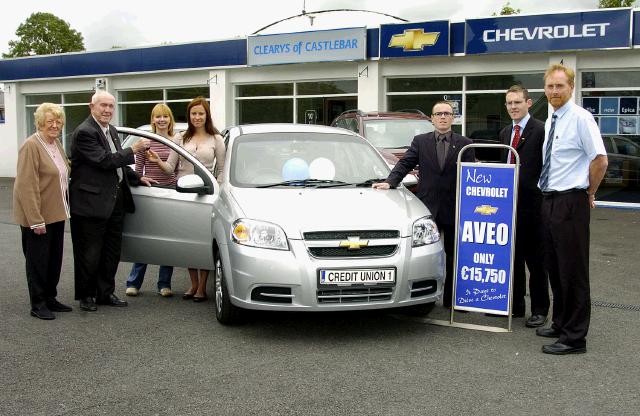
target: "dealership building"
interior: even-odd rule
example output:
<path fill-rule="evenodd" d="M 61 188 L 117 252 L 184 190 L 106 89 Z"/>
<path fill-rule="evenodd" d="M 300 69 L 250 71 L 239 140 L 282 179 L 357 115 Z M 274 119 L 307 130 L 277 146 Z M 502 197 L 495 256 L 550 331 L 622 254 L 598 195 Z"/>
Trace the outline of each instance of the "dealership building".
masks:
<path fill-rule="evenodd" d="M 0 121 L 0 151 L 3 156 L 0 177 L 15 177 L 18 148 L 34 130 L 33 110 L 43 101 L 62 104 L 67 120 L 61 140 L 68 152 L 71 133 L 87 116 L 90 98 L 96 88 L 105 89 L 115 96 L 119 105 L 112 123 L 133 128 L 148 123 L 151 108 L 160 101 L 170 105 L 178 121 L 186 121 L 186 106 L 194 96 L 206 96 L 212 104 L 214 123 L 220 130 L 234 124 L 280 122 L 328 124 L 344 110 L 383 111 L 418 109 L 429 115 L 434 102 L 444 99 L 453 102 L 456 113 L 454 130 L 480 142 L 496 141 L 498 131 L 511 122 L 504 105 L 504 93 L 513 83 L 527 86 L 533 99 L 532 115 L 545 121 L 550 110 L 543 92 L 543 73 L 551 63 L 561 63 L 576 69 L 575 102 L 591 111 L 600 127 L 609 157 L 609 168 L 597 200 L 640 207 L 640 10 L 625 8 L 542 15 L 522 15 L 469 19 L 462 22 L 434 21 L 382 25 L 377 28 L 353 28 L 253 36 L 239 39 L 53 55 L 0 60 L 0 83 L 4 83 L 4 122 Z"/>

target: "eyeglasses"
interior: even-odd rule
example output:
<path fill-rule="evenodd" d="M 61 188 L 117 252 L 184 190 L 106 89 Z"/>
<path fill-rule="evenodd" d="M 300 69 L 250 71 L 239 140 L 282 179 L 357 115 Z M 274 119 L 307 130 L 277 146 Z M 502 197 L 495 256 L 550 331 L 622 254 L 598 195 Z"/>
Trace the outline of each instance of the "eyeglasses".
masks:
<path fill-rule="evenodd" d="M 46 121 L 45 122 L 46 126 L 50 126 L 49 127 L 56 125 L 59 126 L 63 126 L 64 124 L 64 122 L 60 120 L 48 120 Z"/>
<path fill-rule="evenodd" d="M 433 116 L 441 117 L 445 116 L 443 117 L 453 116 L 453 113 L 449 112 L 437 112 L 432 114 L 434 115 Z"/>

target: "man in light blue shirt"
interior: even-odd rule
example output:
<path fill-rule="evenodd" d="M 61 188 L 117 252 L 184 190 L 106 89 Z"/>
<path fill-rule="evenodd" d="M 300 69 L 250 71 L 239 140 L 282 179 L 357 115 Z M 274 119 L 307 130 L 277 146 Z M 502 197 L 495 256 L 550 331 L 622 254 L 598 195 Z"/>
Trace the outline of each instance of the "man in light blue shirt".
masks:
<path fill-rule="evenodd" d="M 553 315 L 551 328 L 538 328 L 536 335 L 558 339 L 553 344 L 543 346 L 542 352 L 550 354 L 586 353 L 586 337 L 589 326 L 591 307 L 589 280 L 589 233 L 590 209 L 595 207 L 595 194 L 604 176 L 608 163 L 605 148 L 597 125 L 591 114 L 571 101 L 574 85 L 575 74 L 573 70 L 557 63 L 549 67 L 544 75 L 545 93 L 554 112 L 545 125 L 545 140 L 543 148 L 543 165 L 538 185 L 543 194 L 542 213 L 544 228 L 545 264 L 548 271 L 553 295 Z"/>

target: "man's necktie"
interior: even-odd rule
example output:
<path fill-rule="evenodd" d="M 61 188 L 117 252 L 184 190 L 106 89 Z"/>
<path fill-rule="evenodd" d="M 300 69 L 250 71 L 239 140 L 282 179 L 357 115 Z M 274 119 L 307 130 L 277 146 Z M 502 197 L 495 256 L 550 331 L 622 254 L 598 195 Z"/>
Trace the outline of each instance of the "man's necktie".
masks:
<path fill-rule="evenodd" d="M 446 135 L 440 135 L 438 139 L 436 151 L 437 151 L 437 156 L 439 165 L 442 170 L 443 168 L 445 163 L 446 153 Z"/>
<path fill-rule="evenodd" d="M 519 143 L 520 139 L 520 125 L 515 125 L 514 128 L 514 135 L 511 146 L 515 149 L 516 149 Z M 511 164 L 515 164 L 515 154 L 511 152 Z"/>
<path fill-rule="evenodd" d="M 549 174 L 551 155 L 552 147 L 552 143 L 554 138 L 555 126 L 557 118 L 557 114 L 553 114 L 550 128 L 547 141 L 545 148 L 545 154 L 541 173 L 540 180 L 540 189 L 546 192 L 549 179 Z"/>
<path fill-rule="evenodd" d="M 110 149 L 112 153 L 116 153 L 116 148 L 112 138 L 111 137 L 109 129 L 107 128 L 105 135 Z M 123 177 L 122 169 L 121 168 L 117 168 L 117 172 L 120 183 L 122 181 Z"/>

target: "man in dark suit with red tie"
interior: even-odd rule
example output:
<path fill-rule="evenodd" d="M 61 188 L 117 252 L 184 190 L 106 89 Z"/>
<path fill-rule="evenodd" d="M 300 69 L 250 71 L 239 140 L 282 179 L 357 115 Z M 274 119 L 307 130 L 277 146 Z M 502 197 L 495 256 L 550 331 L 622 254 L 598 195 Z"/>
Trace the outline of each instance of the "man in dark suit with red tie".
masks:
<path fill-rule="evenodd" d="M 69 189 L 71 216 L 70 222 L 74 256 L 75 298 L 80 301 L 80 309 L 86 311 L 97 311 L 96 303 L 112 306 L 127 306 L 127 302 L 120 299 L 114 294 L 115 284 L 115 276 L 120 258 L 123 219 L 125 212 L 133 212 L 134 206 L 129 187 L 129 181 L 133 185 L 144 184 L 148 186 L 157 181 L 144 177 L 139 177 L 128 165 L 134 163 L 134 154 L 150 146 L 149 139 L 140 139 L 129 148 L 122 149 L 118 137 L 117 129 L 109 124 L 115 110 L 115 98 L 106 91 L 98 91 L 93 95 L 90 105 L 91 114 L 72 134 L 70 183 Z"/>
<path fill-rule="evenodd" d="M 529 289 L 531 301 L 531 315 L 525 322 L 526 327 L 538 327 L 544 325 L 549 309 L 548 277 L 544 268 L 544 253 L 542 243 L 541 205 L 542 201 L 542 194 L 538 186 L 542 165 L 542 149 L 544 141 L 544 123 L 532 117 L 528 112 L 532 102 L 527 89 L 515 84 L 506 93 L 506 108 L 512 120 L 511 124 L 502 129 L 499 134 L 500 141 L 515 148 L 518 153 L 520 162 L 517 209 L 515 251 L 513 270 L 513 299 L 512 314 L 516 317 L 525 317 L 525 303 L 526 283 L 525 262 L 529 272 Z M 503 152 L 503 161 L 515 164 L 515 156 L 511 153 Z"/>
<path fill-rule="evenodd" d="M 417 191 L 417 196 L 429 209 L 442 235 L 446 257 L 446 272 L 443 302 L 444 307 L 451 307 L 452 297 L 452 285 L 455 227 L 457 164 L 458 154 L 463 147 L 472 143 L 470 139 L 456 133 L 452 132 L 451 128 L 454 118 L 453 106 L 448 101 L 440 101 L 433 106 L 431 119 L 436 131 L 415 136 L 410 147 L 397 163 L 385 182 L 374 184 L 375 189 L 388 189 L 397 186 L 407 174 L 417 166 L 420 178 Z M 463 154 L 462 162 L 475 162 L 475 153 L 471 148 Z"/>

